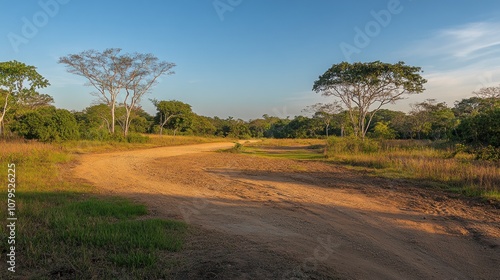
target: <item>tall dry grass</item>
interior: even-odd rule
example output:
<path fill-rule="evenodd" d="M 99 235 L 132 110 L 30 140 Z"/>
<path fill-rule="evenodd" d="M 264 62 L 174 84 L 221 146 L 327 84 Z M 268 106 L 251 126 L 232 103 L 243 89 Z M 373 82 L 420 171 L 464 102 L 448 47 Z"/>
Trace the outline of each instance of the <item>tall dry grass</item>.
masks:
<path fill-rule="evenodd" d="M 369 149 L 357 148 L 357 152 L 352 149 L 346 150 L 342 141 L 350 141 L 349 146 L 356 140 L 348 139 L 342 140 L 336 139 L 330 147 L 328 154 L 329 160 L 345 164 L 370 168 L 385 176 L 407 178 L 436 182 L 440 183 L 450 189 L 474 196 L 483 196 L 489 198 L 500 199 L 500 163 L 475 160 L 473 155 L 455 151 L 453 147 L 424 141 L 393 141 L 377 142 L 370 139 L 371 143 L 359 145 L 368 145 Z"/>

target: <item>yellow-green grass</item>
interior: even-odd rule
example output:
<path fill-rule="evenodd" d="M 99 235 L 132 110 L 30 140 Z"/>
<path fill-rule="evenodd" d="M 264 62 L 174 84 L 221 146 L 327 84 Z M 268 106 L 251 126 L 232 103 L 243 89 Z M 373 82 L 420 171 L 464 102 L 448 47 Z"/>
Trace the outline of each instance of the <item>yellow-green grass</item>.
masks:
<path fill-rule="evenodd" d="M 325 158 L 323 154 L 323 149 L 294 148 L 296 149 L 274 149 L 271 147 L 248 147 L 242 149 L 241 153 L 243 154 L 259 156 L 270 158 L 292 159 L 301 160 L 320 160 Z"/>
<path fill-rule="evenodd" d="M 343 151 L 330 147 L 328 154 L 329 161 L 355 167 L 359 167 L 373 171 L 377 175 L 390 178 L 402 178 L 411 179 L 465 194 L 465 195 L 482 197 L 488 199 L 500 200 L 500 163 L 474 160 L 474 156 L 469 154 L 454 151 L 452 147 L 434 147 L 432 143 L 413 141 L 400 141 L 380 142 L 378 150 L 366 153 L 362 152 Z"/>
<path fill-rule="evenodd" d="M 315 139 L 261 139 L 263 140 L 252 142 L 247 142 L 242 144 L 236 143 L 234 147 L 223 152 L 239 153 L 270 158 L 294 159 L 313 160 L 324 159 L 324 148 L 325 140 Z"/>
<path fill-rule="evenodd" d="M 264 138 L 259 141 L 253 143 L 245 144 L 245 146 L 252 147 L 286 147 L 303 146 L 324 145 L 325 143 L 325 139 L 280 139 Z"/>
<path fill-rule="evenodd" d="M 238 152 L 244 154 L 269 157 L 303 160 L 323 160 L 327 162 L 339 164 L 358 170 L 360 169 L 370 171 L 372 175 L 388 178 L 400 178 L 412 180 L 416 184 L 437 187 L 475 197 L 479 197 L 491 200 L 500 201 L 500 163 L 475 160 L 473 155 L 455 151 L 453 147 L 447 144 L 427 141 L 403 140 L 396 140 L 370 143 L 370 150 L 375 147 L 374 151 L 368 152 L 343 150 L 344 146 L 340 148 L 333 146 L 328 147 L 326 159 L 323 152 L 325 140 L 315 139 L 302 139 L 298 140 L 292 139 L 266 139 L 261 142 L 246 144 Z M 352 141 L 349 139 L 341 140 L 338 141 Z"/>
<path fill-rule="evenodd" d="M 145 134 L 142 135 L 148 139 L 143 143 L 134 143 L 111 141 L 92 141 L 86 140 L 72 141 L 68 141 L 57 144 L 60 148 L 68 152 L 81 154 L 88 153 L 95 153 L 111 151 L 129 150 L 151 148 L 169 146 L 174 146 L 194 144 L 210 143 L 219 142 L 234 141 L 234 139 L 215 137 L 184 136 L 159 135 Z"/>
<path fill-rule="evenodd" d="M 168 278 L 177 261 L 167 257 L 170 252 L 180 250 L 186 233 L 186 226 L 183 222 L 161 220 L 149 218 L 146 207 L 122 198 L 97 196 L 93 192 L 93 187 L 73 181 L 64 174 L 64 169 L 73 161 L 73 156 L 58 145 L 19 142 L 15 143 L 0 142 L 0 181 L 3 187 L 0 191 L 0 201 L 5 204 L 0 209 L 0 219 L 3 225 L 0 229 L 0 250 L 7 253 L 11 244 L 7 244 L 8 229 L 5 225 L 7 218 L 7 165 L 14 162 L 16 169 L 16 239 L 16 273 L 11 275 L 13 279 L 155 279 Z M 3 266 L 5 270 L 0 273 L 5 275 L 7 267 Z"/>

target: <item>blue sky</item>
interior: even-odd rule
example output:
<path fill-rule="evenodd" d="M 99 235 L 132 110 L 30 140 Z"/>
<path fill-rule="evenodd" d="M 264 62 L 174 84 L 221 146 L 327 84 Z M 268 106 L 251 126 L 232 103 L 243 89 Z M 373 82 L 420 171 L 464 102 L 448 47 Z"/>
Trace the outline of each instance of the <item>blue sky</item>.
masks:
<path fill-rule="evenodd" d="M 162 78 L 160 82 L 141 103 L 149 113 L 155 112 L 148 98 L 164 100 L 175 99 L 191 104 L 195 112 L 201 115 L 253 119 L 266 114 L 282 117 L 299 115 L 306 106 L 319 102 L 332 101 L 311 91 L 314 80 L 334 63 L 379 60 L 386 62 L 405 61 L 408 65 L 421 66 L 428 81 L 424 93 L 399 102 L 389 109 L 408 111 L 409 104 L 433 98 L 453 106 L 454 101 L 471 96 L 473 91 L 484 86 L 500 85 L 500 1 L 426 0 L 366 0 L 360 1 L 306 0 L 181 0 L 120 1 L 68 0 L 12 1 L 0 0 L 0 61 L 18 60 L 37 67 L 39 72 L 51 81 L 51 86 L 41 91 L 54 97 L 56 106 L 73 110 L 82 110 L 96 100 L 90 94 L 92 88 L 84 86 L 85 79 L 66 72 L 64 66 L 57 63 L 59 57 L 91 49 L 103 50 L 112 47 L 122 48 L 126 52 L 153 53 L 161 59 L 176 63 L 175 75 Z"/>

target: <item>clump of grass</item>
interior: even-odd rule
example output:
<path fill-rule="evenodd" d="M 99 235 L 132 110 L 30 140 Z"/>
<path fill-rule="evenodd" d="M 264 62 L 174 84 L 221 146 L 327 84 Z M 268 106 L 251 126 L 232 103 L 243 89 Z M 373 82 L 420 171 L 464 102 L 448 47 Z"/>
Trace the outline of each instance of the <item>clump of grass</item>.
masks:
<path fill-rule="evenodd" d="M 241 144 L 237 142 L 232 148 L 224 150 L 222 150 L 222 152 L 233 153 L 242 153 L 244 150 L 244 146 Z"/>

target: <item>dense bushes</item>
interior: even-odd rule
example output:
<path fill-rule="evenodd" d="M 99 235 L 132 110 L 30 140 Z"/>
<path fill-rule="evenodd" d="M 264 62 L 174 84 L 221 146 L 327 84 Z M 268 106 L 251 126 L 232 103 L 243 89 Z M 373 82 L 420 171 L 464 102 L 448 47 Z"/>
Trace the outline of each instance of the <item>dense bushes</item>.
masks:
<path fill-rule="evenodd" d="M 14 126 L 14 130 L 19 135 L 27 139 L 37 139 L 45 142 L 49 141 L 74 140 L 79 138 L 78 126 L 74 115 L 70 112 L 64 109 L 57 109 L 53 107 L 48 107 L 29 112 L 19 118 Z"/>
<path fill-rule="evenodd" d="M 495 108 L 495 109 L 486 111 L 474 116 L 464 119 L 460 124 L 457 129 L 460 138 L 464 143 L 477 146 L 486 146 L 490 145 L 494 147 L 500 147 L 500 108 Z"/>
<path fill-rule="evenodd" d="M 457 128 L 458 139 L 466 145 L 468 150 L 476 155 L 476 159 L 491 160 L 497 161 L 500 160 L 500 108 L 494 108 L 463 119 Z"/>

